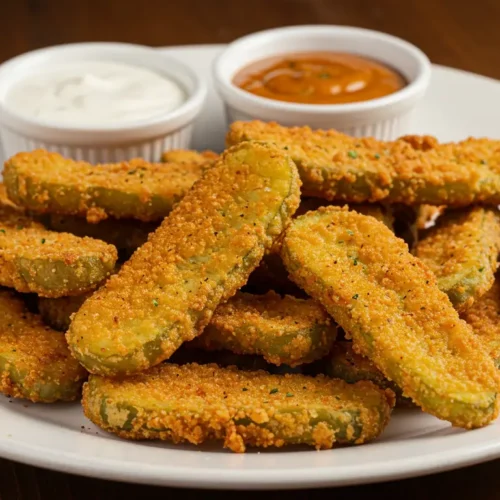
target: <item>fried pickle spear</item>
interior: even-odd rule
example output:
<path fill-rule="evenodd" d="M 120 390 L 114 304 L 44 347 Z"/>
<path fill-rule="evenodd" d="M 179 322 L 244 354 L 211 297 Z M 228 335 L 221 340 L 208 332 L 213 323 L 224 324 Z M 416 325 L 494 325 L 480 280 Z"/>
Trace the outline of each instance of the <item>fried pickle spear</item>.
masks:
<path fill-rule="evenodd" d="M 91 376 L 84 388 L 83 406 L 86 416 L 98 426 L 123 438 L 130 439 L 157 439 L 198 444 L 215 439 L 224 441 L 224 446 L 235 452 L 245 452 L 246 446 L 277 447 L 293 444 L 306 444 L 321 449 L 330 449 L 335 444 L 360 444 L 378 437 L 387 424 L 393 404 L 393 392 L 382 390 L 370 382 L 360 382 L 354 385 L 320 376 L 313 378 L 298 374 L 284 375 L 271 375 L 262 371 L 239 371 L 234 367 L 221 369 L 216 365 L 184 365 L 164 364 L 124 380 Z"/>
<path fill-rule="evenodd" d="M 283 297 L 271 291 L 264 295 L 255 295 L 239 292 L 226 303 L 218 306 L 210 322 L 201 335 L 191 342 L 194 346 L 209 350 L 227 349 L 237 354 L 259 354 L 268 362 L 277 365 L 285 364 L 292 367 L 320 359 L 328 353 L 336 337 L 336 329 L 325 310 L 317 302 L 288 296 Z"/>
<path fill-rule="evenodd" d="M 81 387 L 87 373 L 70 354 L 64 336 L 44 325 L 40 316 L 28 312 L 22 299 L 10 291 L 0 290 L 0 315 L 2 322 L 0 329 L 0 392 L 12 397 L 28 399 L 35 402 L 73 401 L 79 396 Z"/>
<path fill-rule="evenodd" d="M 189 343 L 191 347 L 195 347 L 210 351 L 219 350 L 228 350 L 238 354 L 253 354 L 262 356 L 267 362 L 278 366 L 285 364 L 293 367 L 320 359 L 328 353 L 336 337 L 336 329 L 329 316 L 319 304 L 312 300 L 299 299 L 289 296 L 282 297 L 274 292 L 270 291 L 264 295 L 255 295 L 239 292 L 226 303 L 218 306 L 210 322 L 201 335 Z M 66 331 L 71 323 L 71 316 L 78 311 L 90 294 L 52 299 L 40 298 L 38 302 L 39 312 L 46 323 L 56 330 Z"/>
<path fill-rule="evenodd" d="M 44 297 L 60 297 L 70 295 L 78 295 L 94 289 L 110 276 L 117 259 L 116 248 L 101 241 L 89 238 L 81 238 L 68 233 L 58 233 L 36 228 L 25 228 L 21 229 L 3 224 L 0 219 L 0 285 L 9 287 L 24 293 L 35 293 Z"/>
<path fill-rule="evenodd" d="M 159 224 L 152 222 L 147 223 L 130 219 L 119 219 L 109 218 L 94 224 L 88 223 L 85 218 L 81 217 L 54 214 L 49 216 L 48 226 L 53 230 L 61 232 L 68 232 L 76 235 L 82 237 L 86 236 L 99 239 L 113 245 L 119 250 L 126 252 L 129 255 L 147 241 L 149 234 L 155 231 Z"/>
<path fill-rule="evenodd" d="M 286 365 L 280 365 L 280 367 L 267 363 L 262 356 L 257 355 L 237 354 L 228 350 L 208 351 L 194 346 L 196 340 L 183 344 L 171 357 L 169 361 L 179 364 L 184 364 L 194 362 L 201 364 L 215 363 L 221 366 L 237 365 L 241 369 L 261 369 L 271 373 L 294 372 L 300 371 L 300 366 L 292 368 Z M 91 294 L 71 297 L 64 297 L 56 299 L 38 298 L 38 310 L 45 324 L 49 325 L 56 330 L 64 332 L 68 329 L 71 322 L 71 316 L 76 313 L 83 303 Z M 335 335 L 336 331 L 332 326 L 329 331 Z M 317 346 L 315 350 L 319 352 Z"/>
<path fill-rule="evenodd" d="M 109 276 L 115 265 L 118 253 L 114 247 L 101 241 L 89 238 L 80 238 L 71 234 L 49 231 L 40 223 L 33 220 L 6 198 L 2 184 L 0 190 L 0 285 L 13 288 L 20 292 L 37 294 L 47 297 L 57 297 L 80 294 L 95 288 Z"/>
<path fill-rule="evenodd" d="M 500 142 L 484 139 L 468 139 L 459 143 L 439 144 L 424 138 L 428 143 L 426 147 L 414 144 L 416 138 L 387 142 L 383 142 L 370 138 L 353 138 L 334 131 L 312 130 L 307 127 L 286 128 L 277 124 L 255 121 L 232 123 L 227 138 L 227 145 L 233 145 L 243 141 L 257 141 L 271 143 L 287 151 L 296 164 L 303 184 L 302 195 L 352 203 L 375 202 L 400 203 L 408 205 L 428 204 L 433 205 L 464 206 L 480 202 L 492 205 L 500 205 Z"/>
<path fill-rule="evenodd" d="M 202 163 L 149 163 L 138 158 L 124 163 L 93 165 L 68 159 L 57 153 L 51 153 L 44 150 L 37 150 L 32 152 L 16 154 L 6 162 L 3 174 L 8 196 L 17 204 L 38 213 L 52 213 L 85 217 L 93 223 L 103 220 L 110 216 L 117 218 L 132 218 L 144 221 L 157 221 L 163 219 L 201 176 L 206 168 Z"/>
<path fill-rule="evenodd" d="M 492 421 L 498 414 L 498 392 L 500 376 L 469 326 L 461 320 L 445 294 L 439 290 L 435 276 L 420 260 L 410 254 L 405 243 L 394 235 L 385 225 L 369 217 L 333 207 L 328 207 L 295 219 L 287 231 L 283 242 L 282 257 L 292 279 L 307 291 L 310 296 L 321 302 L 337 322 L 352 339 L 355 352 L 369 358 L 386 377 L 401 387 L 403 393 L 426 411 L 457 426 L 468 428 L 483 426 Z"/>
<path fill-rule="evenodd" d="M 496 364 L 497 368 L 500 368 L 500 283 L 497 279 L 490 289 L 468 309 L 460 316 L 470 325 L 484 347 Z"/>
<path fill-rule="evenodd" d="M 193 150 L 176 149 L 178 150 L 172 150 L 166 151 L 162 154 L 161 161 L 168 163 L 178 163 L 199 164 L 203 164 L 207 163 L 214 162 L 219 158 L 218 154 L 212 151 L 208 150 L 200 152 Z"/>
<path fill-rule="evenodd" d="M 295 165 L 282 151 L 263 145 L 245 143 L 225 152 L 218 164 L 209 170 L 151 236 L 107 283 L 87 300 L 73 318 L 67 337 L 71 349 L 76 358 L 91 372 L 104 375 L 131 374 L 148 368 L 168 358 L 183 342 L 191 340 L 203 331 L 219 302 L 227 300 L 242 286 L 289 221 L 299 202 L 299 179 Z"/>
<path fill-rule="evenodd" d="M 368 359 L 356 353 L 352 348 L 352 342 L 342 341 L 335 343 L 326 363 L 326 373 L 331 377 L 341 379 L 349 383 L 354 383 L 367 379 L 383 389 L 389 389 L 393 391 L 396 396 L 396 405 L 400 407 L 407 407 L 412 406 L 411 401 L 403 396 L 400 388 L 395 384 L 387 379 L 377 367 Z"/>
<path fill-rule="evenodd" d="M 478 207 L 473 208 L 451 211 L 440 217 L 437 224 L 429 230 L 425 237 L 421 239 L 414 249 L 414 254 L 426 264 L 436 276 L 439 288 L 447 294 L 455 308 L 460 311 L 467 309 L 478 298 L 488 291 L 494 281 L 494 276 L 497 266 L 497 259 L 500 248 L 500 219 L 497 210 Z"/>
<path fill-rule="evenodd" d="M 269 292 L 264 295 L 255 295 L 239 292 L 226 303 L 218 306 L 210 322 L 201 335 L 188 344 L 192 348 L 196 347 L 211 351 L 226 350 L 239 354 L 253 354 L 262 356 L 267 362 L 278 366 L 285 364 L 293 367 L 319 359 L 328 354 L 336 336 L 336 329 L 329 316 L 319 304 L 312 300 L 299 299 L 289 296 L 282 297 L 274 292 Z M 39 311 L 45 322 L 53 328 L 65 332 L 71 324 L 71 316 L 78 311 L 90 294 L 80 296 L 51 299 L 39 299 L 38 303 Z"/>

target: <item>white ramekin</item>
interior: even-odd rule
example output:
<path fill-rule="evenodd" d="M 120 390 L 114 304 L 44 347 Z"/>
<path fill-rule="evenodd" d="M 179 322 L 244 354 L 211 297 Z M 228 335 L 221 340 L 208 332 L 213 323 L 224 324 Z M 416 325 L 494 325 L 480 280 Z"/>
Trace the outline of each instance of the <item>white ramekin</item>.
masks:
<path fill-rule="evenodd" d="M 0 65 L 0 136 L 5 156 L 9 157 L 18 152 L 41 148 L 59 152 L 65 156 L 94 163 L 123 161 L 135 157 L 141 157 L 151 161 L 158 161 L 164 150 L 189 147 L 194 120 L 201 110 L 207 91 L 205 83 L 187 67 L 178 61 L 167 57 L 152 48 L 138 45 L 118 43 L 82 43 L 50 47 L 30 52 L 14 58 Z M 159 116 L 124 126 L 119 123 L 104 127 L 69 126 L 46 122 L 21 116 L 5 106 L 5 98 L 8 90 L 20 80 L 35 74 L 40 68 L 68 61 L 72 62 L 85 60 L 119 62 L 144 67 L 173 79 L 187 92 L 187 100 L 178 108 Z"/>
<path fill-rule="evenodd" d="M 304 25 L 267 30 L 246 36 L 231 43 L 215 61 L 213 69 L 216 87 L 225 103 L 229 121 L 252 120 L 275 121 L 286 126 L 300 126 L 307 125 L 313 128 L 336 129 L 352 136 L 371 136 L 384 140 L 392 139 L 409 131 L 411 111 L 423 96 L 430 82 L 431 66 L 425 54 L 415 46 L 399 38 L 375 31 L 357 28 L 325 25 L 313 26 Z M 234 75 L 242 68 L 253 62 L 275 55 L 311 51 L 347 52 L 369 57 L 396 69 L 407 79 L 408 83 L 403 89 L 384 97 L 357 103 L 326 105 L 297 104 L 269 99 L 254 95 L 235 86 L 232 82 Z"/>

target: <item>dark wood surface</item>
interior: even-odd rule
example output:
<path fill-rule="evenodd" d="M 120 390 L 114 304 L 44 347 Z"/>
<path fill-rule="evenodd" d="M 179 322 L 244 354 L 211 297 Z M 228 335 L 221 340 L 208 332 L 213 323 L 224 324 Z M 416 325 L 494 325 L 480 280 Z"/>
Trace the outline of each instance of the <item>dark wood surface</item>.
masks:
<path fill-rule="evenodd" d="M 467 70 L 500 79 L 500 0 L 217 0 L 0 0 L 0 62 L 26 51 L 54 44 L 84 41 L 122 41 L 156 46 L 207 43 L 225 43 L 250 32 L 280 26 L 298 24 L 338 24 L 359 26 L 384 31 L 408 39 L 426 52 L 433 62 Z M 131 498 L 197 498 L 207 492 L 129 485 L 85 478 L 48 471 L 0 459 L 0 500 L 106 499 Z M 287 498 L 337 499 L 370 497 L 401 498 L 480 498 L 484 500 L 500 498 L 500 460 L 466 469 L 392 483 L 328 490 L 286 492 Z M 222 499 L 238 497 L 252 498 L 255 492 L 221 492 L 216 495 Z M 275 498 L 277 492 L 257 493 L 261 497 Z"/>

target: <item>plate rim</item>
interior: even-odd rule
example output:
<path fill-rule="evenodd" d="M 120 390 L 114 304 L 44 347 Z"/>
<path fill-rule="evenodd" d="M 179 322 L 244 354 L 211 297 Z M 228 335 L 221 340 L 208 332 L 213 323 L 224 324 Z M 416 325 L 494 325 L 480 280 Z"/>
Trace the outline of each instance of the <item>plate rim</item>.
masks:
<path fill-rule="evenodd" d="M 9 449 L 11 438 L 0 438 L 0 456 L 3 458 L 46 469 L 88 477 L 131 483 L 184 488 L 230 490 L 285 490 L 351 486 L 365 484 L 370 484 L 435 474 L 492 460 L 500 456 L 500 441 L 484 442 L 466 455 L 462 452 L 467 445 L 409 458 L 403 461 L 395 459 L 374 464 L 365 464 L 354 472 L 352 468 L 341 471 L 346 474 L 340 478 L 335 473 L 332 479 L 332 470 L 339 469 L 335 465 L 305 469 L 295 468 L 276 470 L 255 469 L 249 470 L 241 469 L 229 470 L 222 467 L 207 469 L 193 468 L 189 466 L 174 467 L 164 464 L 152 467 L 149 465 L 137 473 L 138 462 L 124 462 L 117 459 L 83 456 L 75 452 L 60 451 L 33 444 L 17 443 L 19 449 Z M 496 423 L 467 433 L 481 432 L 500 425 Z M 316 453 L 335 453 L 334 449 L 321 451 Z M 103 437 L 88 436 L 99 440 Z"/>

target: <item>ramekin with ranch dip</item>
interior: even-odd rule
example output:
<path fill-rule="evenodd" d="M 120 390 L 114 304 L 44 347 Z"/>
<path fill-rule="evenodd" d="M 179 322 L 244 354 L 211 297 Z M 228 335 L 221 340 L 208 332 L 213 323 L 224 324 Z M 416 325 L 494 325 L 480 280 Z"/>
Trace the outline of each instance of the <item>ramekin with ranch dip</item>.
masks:
<path fill-rule="evenodd" d="M 150 47 L 118 43 L 83 43 L 57 46 L 33 51 L 11 59 L 0 66 L 0 135 L 5 156 L 10 157 L 18 152 L 42 148 L 59 152 L 65 156 L 91 162 L 114 162 L 140 157 L 157 162 L 164 150 L 189 147 L 194 120 L 201 110 L 207 91 L 206 86 L 197 75 L 179 61 L 167 57 Z"/>
<path fill-rule="evenodd" d="M 267 30 L 243 37 L 228 45 L 215 62 L 213 69 L 216 87 L 225 103 L 229 121 L 252 120 L 275 121 L 286 126 L 309 126 L 313 128 L 336 129 L 352 136 L 373 136 L 379 139 L 388 140 L 409 132 L 411 112 L 424 94 L 430 82 L 431 65 L 424 53 L 412 44 L 390 35 L 365 29 L 328 25 L 310 26 L 304 25 Z"/>

